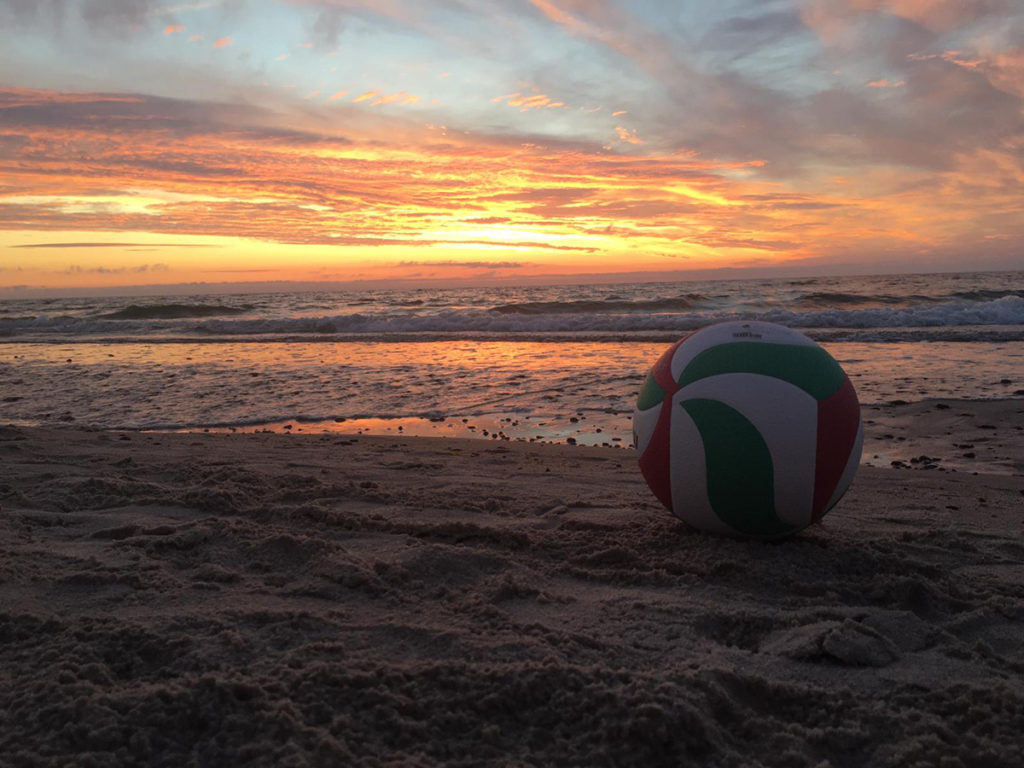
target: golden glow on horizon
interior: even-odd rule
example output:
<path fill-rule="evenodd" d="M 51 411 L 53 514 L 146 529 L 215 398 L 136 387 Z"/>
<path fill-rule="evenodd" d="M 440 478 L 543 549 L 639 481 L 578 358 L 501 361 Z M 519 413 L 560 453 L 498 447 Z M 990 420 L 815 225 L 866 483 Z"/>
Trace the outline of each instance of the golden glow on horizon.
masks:
<path fill-rule="evenodd" d="M 160 104 L 136 97 L 0 88 L 1 104 L 52 105 L 100 115 L 58 126 L 42 123 L 21 129 L 17 145 L 25 160 L 13 162 L 0 192 L 0 285 L 78 286 L 252 280 L 305 280 L 517 278 L 532 275 L 713 268 L 806 263 L 856 252 L 921 252 L 953 242 L 970 230 L 979 210 L 1013 209 L 1012 188 L 997 181 L 1015 170 L 1001 155 L 980 153 L 955 156 L 940 193 L 905 170 L 870 169 L 851 179 L 830 167 L 798 189 L 762 177 L 764 161 L 718 162 L 689 153 L 627 154 L 598 148 L 552 148 L 404 122 L 350 126 L 336 137 L 319 131 L 212 121 L 174 139 Z M 411 101 L 413 94 L 372 90 L 353 101 Z M 103 111 L 122 103 L 125 114 Z"/>

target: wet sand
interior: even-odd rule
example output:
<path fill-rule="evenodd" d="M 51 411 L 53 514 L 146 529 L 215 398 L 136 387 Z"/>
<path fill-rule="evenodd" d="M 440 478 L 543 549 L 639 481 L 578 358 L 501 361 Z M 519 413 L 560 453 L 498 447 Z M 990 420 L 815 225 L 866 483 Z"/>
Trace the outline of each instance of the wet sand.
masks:
<path fill-rule="evenodd" d="M 0 761 L 20 766 L 109 765 L 523 765 L 1018 766 L 1024 763 L 1024 400 L 988 402 L 942 401 L 866 408 L 866 462 L 849 492 L 821 524 L 781 543 L 747 542 L 697 534 L 664 512 L 642 482 L 632 451 L 475 440 L 302 434 L 152 434 L 0 427 Z"/>

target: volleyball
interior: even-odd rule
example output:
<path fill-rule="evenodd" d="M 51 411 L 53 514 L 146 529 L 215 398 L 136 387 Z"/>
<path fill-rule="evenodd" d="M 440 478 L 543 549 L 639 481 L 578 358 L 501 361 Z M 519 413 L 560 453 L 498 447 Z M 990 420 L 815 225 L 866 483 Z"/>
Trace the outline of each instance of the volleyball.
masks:
<path fill-rule="evenodd" d="M 850 486 L 859 463 L 863 438 L 859 404 L 852 382 L 837 361 L 818 344 L 797 331 L 773 323 L 733 321 L 705 327 L 680 340 L 665 351 L 650 370 L 640 391 L 633 419 L 633 436 L 642 475 L 656 497 L 675 515 L 698 530 L 762 538 L 784 537 L 818 521 L 835 505 Z"/>

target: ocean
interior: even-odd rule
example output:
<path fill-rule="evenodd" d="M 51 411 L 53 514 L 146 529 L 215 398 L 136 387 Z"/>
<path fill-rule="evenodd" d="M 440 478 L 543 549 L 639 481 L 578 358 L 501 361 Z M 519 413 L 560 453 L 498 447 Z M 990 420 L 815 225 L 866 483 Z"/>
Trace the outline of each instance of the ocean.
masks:
<path fill-rule="evenodd" d="M 71 424 L 100 429 L 433 435 L 629 446 L 633 403 L 648 368 L 668 345 L 695 328 L 726 319 L 763 319 L 796 328 L 822 344 L 847 369 L 862 403 L 914 402 L 934 398 L 989 399 L 1024 396 L 1024 272 L 586 285 L 310 292 L 220 295 L 33 299 L 0 301 L 0 423 L 23 425 Z"/>

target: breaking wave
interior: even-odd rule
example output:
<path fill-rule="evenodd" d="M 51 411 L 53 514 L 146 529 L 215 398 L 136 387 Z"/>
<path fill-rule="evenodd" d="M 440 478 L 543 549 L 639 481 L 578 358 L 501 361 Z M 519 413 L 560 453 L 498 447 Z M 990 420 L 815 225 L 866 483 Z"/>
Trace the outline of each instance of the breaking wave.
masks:
<path fill-rule="evenodd" d="M 485 335 L 495 338 L 516 334 L 540 335 L 598 333 L 624 339 L 645 332 L 682 333 L 725 319 L 763 320 L 802 329 L 817 337 L 861 338 L 938 339 L 975 340 L 1024 338 L 1024 297 L 1007 295 L 978 302 L 952 301 L 920 304 L 910 307 L 879 307 L 811 309 L 767 307 L 740 310 L 737 306 L 684 308 L 677 302 L 672 310 L 655 301 L 656 309 L 638 310 L 639 302 L 628 302 L 628 311 L 593 311 L 589 301 L 575 302 L 532 303 L 528 310 L 502 311 L 474 308 L 427 311 L 420 307 L 400 312 L 382 310 L 303 317 L 226 317 L 246 313 L 246 309 L 224 305 L 135 305 L 98 317 L 47 316 L 0 318 L 0 338 L 29 341 L 32 337 L 94 340 L 100 335 L 155 341 L 181 336 L 198 340 L 281 337 L 366 339 L 403 334 L 452 337 Z"/>
<path fill-rule="evenodd" d="M 534 301 L 503 304 L 491 308 L 489 312 L 500 315 L 554 315 L 590 313 L 645 312 L 669 312 L 693 309 L 709 304 L 709 298 L 697 292 L 674 297 L 645 300 L 628 300 L 615 296 L 600 300 L 552 301 Z"/>
<path fill-rule="evenodd" d="M 122 309 L 98 315 L 99 319 L 114 320 L 165 320 L 246 314 L 253 309 L 252 305 L 245 305 L 237 307 L 218 304 L 191 304 L 173 303 L 169 304 L 141 305 L 133 304 Z"/>

